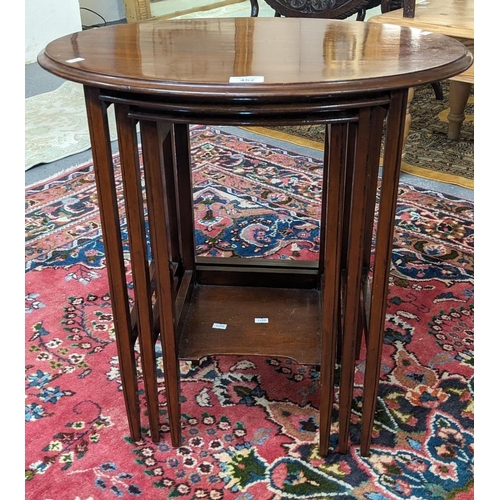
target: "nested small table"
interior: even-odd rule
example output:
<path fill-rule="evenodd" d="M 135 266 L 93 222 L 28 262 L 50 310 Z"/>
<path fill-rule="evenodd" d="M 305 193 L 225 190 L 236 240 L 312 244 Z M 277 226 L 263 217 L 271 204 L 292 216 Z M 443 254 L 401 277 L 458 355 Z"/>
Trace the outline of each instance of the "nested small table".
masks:
<path fill-rule="evenodd" d="M 152 440 L 161 439 L 154 346 L 159 334 L 162 346 L 170 432 L 173 445 L 180 445 L 179 359 L 198 359 L 203 356 L 221 354 L 281 356 L 321 367 L 319 445 L 322 456 L 328 454 L 334 389 L 334 364 L 340 359 L 339 404 L 339 451 L 345 453 L 349 446 L 349 428 L 356 358 L 363 331 L 368 342 L 362 422 L 361 453 L 368 454 L 377 396 L 394 223 L 408 87 L 441 80 L 464 71 L 471 63 L 471 56 L 461 43 L 443 36 L 402 27 L 320 19 L 274 18 L 161 20 L 99 28 L 65 36 L 49 44 L 38 59 L 41 66 L 60 77 L 82 83 L 84 87 L 123 388 L 131 436 L 135 441 L 141 437 L 134 343 L 139 340 Z M 196 256 L 190 159 L 189 124 L 224 125 L 273 125 L 315 123 L 326 126 L 319 260 L 311 262 L 256 259 L 203 258 Z M 133 308 L 129 296 L 106 108 L 115 106 L 134 296 Z M 373 236 L 379 163 L 384 126 L 386 131 L 378 219 Z M 137 126 L 142 149 L 143 168 L 140 164 Z M 266 317 L 269 323 L 255 324 L 255 317 Z M 224 331 L 215 327 L 217 323 L 228 325 Z"/>

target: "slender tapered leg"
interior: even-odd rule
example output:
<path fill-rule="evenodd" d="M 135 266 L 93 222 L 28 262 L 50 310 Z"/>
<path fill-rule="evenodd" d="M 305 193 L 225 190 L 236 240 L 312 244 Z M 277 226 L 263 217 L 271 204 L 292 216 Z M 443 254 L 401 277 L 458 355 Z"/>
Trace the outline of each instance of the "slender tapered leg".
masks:
<path fill-rule="evenodd" d="M 323 197 L 321 205 L 321 217 L 320 219 L 322 225 L 326 221 L 327 205 L 325 195 L 328 184 L 328 177 L 331 153 L 330 146 L 331 124 L 327 124 L 325 127 L 324 152 L 323 165 L 324 165 L 323 174 Z M 318 265 L 318 271 L 321 276 L 324 272 L 325 246 L 325 232 L 321 227 L 320 234 L 319 254 Z"/>
<path fill-rule="evenodd" d="M 165 387 L 172 443 L 173 447 L 179 447 L 181 439 L 180 411 L 179 368 L 175 322 L 173 274 L 171 268 L 170 246 L 168 230 L 168 223 L 169 219 L 167 193 L 171 193 L 171 186 L 167 189 L 165 177 L 165 169 L 162 152 L 166 133 L 171 133 L 172 128 L 163 125 L 161 134 L 157 123 L 148 121 L 141 121 L 140 126 L 143 150 L 143 161 L 146 184 L 150 234 L 151 238 L 153 259 L 155 263 L 156 275 L 156 294 L 160 312 L 159 323 L 164 365 Z"/>
<path fill-rule="evenodd" d="M 342 246 L 341 255 L 341 271 L 344 275 L 343 282 L 345 282 L 345 275 L 347 271 L 347 262 L 349 247 L 349 234 L 352 199 L 353 168 L 346 168 L 345 191 L 344 195 L 343 216 Z M 354 161 L 356 153 L 356 148 L 358 137 L 358 122 L 353 122 L 348 124 L 348 134 L 347 151 L 346 166 L 350 165 L 354 165 Z M 343 314 L 341 314 L 339 320 L 339 345 L 342 345 L 343 340 Z M 342 351 L 339 347 L 337 350 L 337 362 L 341 364 Z M 343 291 L 341 287 L 341 307 L 343 307 L 342 302 Z M 356 358 L 360 354 L 357 352 Z"/>
<path fill-rule="evenodd" d="M 190 144 L 189 125 L 183 124 L 174 124 L 174 137 L 173 149 L 176 177 L 176 183 L 178 206 L 178 210 L 180 233 L 180 241 L 183 269 L 193 271 L 195 267 L 195 248 L 194 237 L 195 233 L 193 203 L 193 190 L 192 186 Z"/>
<path fill-rule="evenodd" d="M 141 352 L 141 359 L 151 437 L 154 442 L 158 442 L 160 438 L 159 427 L 159 416 L 158 393 L 156 370 L 155 339 L 153 332 L 154 327 L 150 270 L 147 246 L 144 211 L 144 201 L 141 180 L 141 176 L 138 152 L 136 121 L 128 117 L 129 106 L 115 104 L 115 113 L 116 117 L 127 221 L 132 272 L 133 276 L 135 305 L 137 320 L 137 327 Z"/>
<path fill-rule="evenodd" d="M 328 452 L 330 436 L 332 407 L 334 396 L 334 376 L 340 309 L 340 281 L 343 203 L 348 124 L 328 125 L 327 130 L 328 137 L 325 143 L 329 151 L 325 153 L 323 203 L 323 212 L 322 221 L 324 225 L 322 229 L 325 248 L 329 250 L 324 253 L 324 276 L 322 309 L 321 372 L 319 451 L 320 455 L 325 456 Z"/>
<path fill-rule="evenodd" d="M 369 214 L 368 203 L 370 199 L 370 167 L 373 163 L 373 157 L 377 152 L 377 137 L 371 137 L 374 131 L 382 129 L 383 114 L 379 108 L 363 108 L 359 110 L 358 136 L 367 140 L 357 140 L 354 165 L 348 165 L 348 169 L 353 168 L 352 196 L 348 219 L 349 221 L 347 263 L 345 303 L 345 309 L 343 329 L 339 406 L 339 452 L 344 453 L 348 452 L 351 408 L 353 395 L 356 349 L 358 334 L 358 324 L 360 312 L 361 285 L 363 272 L 363 246 L 365 238 L 367 215 Z M 380 148 L 380 141 L 378 141 L 378 148 Z"/>
<path fill-rule="evenodd" d="M 370 144 L 368 150 L 370 155 L 367 159 L 368 165 L 367 179 L 370 186 L 367 193 L 365 219 L 364 224 L 365 230 L 363 247 L 362 274 L 362 295 L 363 301 L 359 313 L 357 333 L 356 359 L 359 359 L 360 355 L 363 333 L 368 336 L 367 324 L 366 309 L 364 300 L 368 300 L 368 277 L 370 269 L 370 265 L 376 201 L 378 178 L 378 173 L 380 164 L 381 144 L 383 132 L 383 122 L 386 112 L 385 108 L 379 107 L 374 109 L 372 132 L 369 137 Z"/>
<path fill-rule="evenodd" d="M 106 105 L 100 99 L 100 91 L 95 87 L 84 86 L 84 90 L 94 165 L 106 260 L 118 356 L 127 416 L 131 437 L 135 442 L 141 439 L 140 414 L 137 386 L 137 372 L 135 360 L 134 343 L 135 339 L 132 329 L 128 293 L 123 255 L 123 250 L 112 155 L 110 144 L 109 129 Z"/>
<path fill-rule="evenodd" d="M 407 90 L 392 92 L 387 121 L 382 180 L 377 227 L 369 327 L 369 333 L 367 341 L 367 352 L 364 381 L 361 442 L 361 453 L 364 457 L 369 453 L 379 385 L 381 359 L 387 302 L 389 274 L 391 264 L 392 246 L 401 161 L 404 138 L 403 130 L 406 111 Z"/>

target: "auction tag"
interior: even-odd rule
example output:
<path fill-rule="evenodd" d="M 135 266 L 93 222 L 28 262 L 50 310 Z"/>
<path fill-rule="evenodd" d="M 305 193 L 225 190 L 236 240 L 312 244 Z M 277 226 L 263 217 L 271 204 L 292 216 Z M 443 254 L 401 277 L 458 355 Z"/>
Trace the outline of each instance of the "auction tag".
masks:
<path fill-rule="evenodd" d="M 68 60 L 66 60 L 66 63 L 74 63 L 79 62 L 85 60 L 84 58 L 80 57 L 76 57 L 76 58 Z"/>
<path fill-rule="evenodd" d="M 225 329 L 227 328 L 227 324 L 217 323 L 213 323 L 212 328 L 217 329 Z"/>
<path fill-rule="evenodd" d="M 255 318 L 255 323 L 269 323 L 269 322 L 268 318 Z"/>
<path fill-rule="evenodd" d="M 264 76 L 231 76 L 229 79 L 229 83 L 263 83 L 264 81 Z"/>

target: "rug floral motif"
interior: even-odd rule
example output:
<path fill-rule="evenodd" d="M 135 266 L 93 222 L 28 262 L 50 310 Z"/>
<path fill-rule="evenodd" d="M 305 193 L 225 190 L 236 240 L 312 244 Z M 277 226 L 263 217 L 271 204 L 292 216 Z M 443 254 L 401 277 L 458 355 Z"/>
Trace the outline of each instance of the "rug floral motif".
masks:
<path fill-rule="evenodd" d="M 363 354 L 356 368 L 350 451 L 345 456 L 336 452 L 338 406 L 333 405 L 330 454 L 324 459 L 318 455 L 319 372 L 288 359 L 235 356 L 205 358 L 197 365 L 181 361 L 182 447 L 171 447 L 163 389 L 161 347 L 157 345 L 163 437 L 158 445 L 151 442 L 145 411 L 142 416 L 143 441 L 130 441 L 124 408 L 92 164 L 86 164 L 58 177 L 26 189 L 26 396 L 25 419 L 26 500 L 103 500 L 121 498 L 161 499 L 166 498 L 245 500 L 322 499 L 333 498 L 345 500 L 446 499 L 473 499 L 473 381 L 473 204 L 451 196 L 400 183 L 379 396 L 370 457 L 361 457 L 358 449 L 362 398 Z M 318 160 L 246 140 L 212 128 L 192 127 L 194 195 L 197 251 L 204 255 L 305 259 L 317 258 L 322 165 Z M 121 189 L 119 158 L 115 158 L 117 186 Z M 126 226 L 122 226 L 127 260 Z M 144 408 L 142 377 L 140 396 Z"/>

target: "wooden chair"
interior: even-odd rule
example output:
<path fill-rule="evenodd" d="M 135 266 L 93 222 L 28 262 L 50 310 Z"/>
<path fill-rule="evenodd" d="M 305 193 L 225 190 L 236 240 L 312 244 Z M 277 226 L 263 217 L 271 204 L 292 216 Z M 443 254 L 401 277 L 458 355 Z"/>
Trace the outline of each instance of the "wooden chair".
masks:
<path fill-rule="evenodd" d="M 380 4 L 381 0 L 329 0 L 319 3 L 305 2 L 298 4 L 289 0 L 264 0 L 275 12 L 275 17 L 306 17 L 336 19 L 345 19 L 353 15 L 357 14 L 357 20 L 363 20 L 365 16 L 367 8 L 371 8 Z M 258 0 L 250 0 L 252 17 L 257 17 L 259 13 L 259 7 Z"/>

